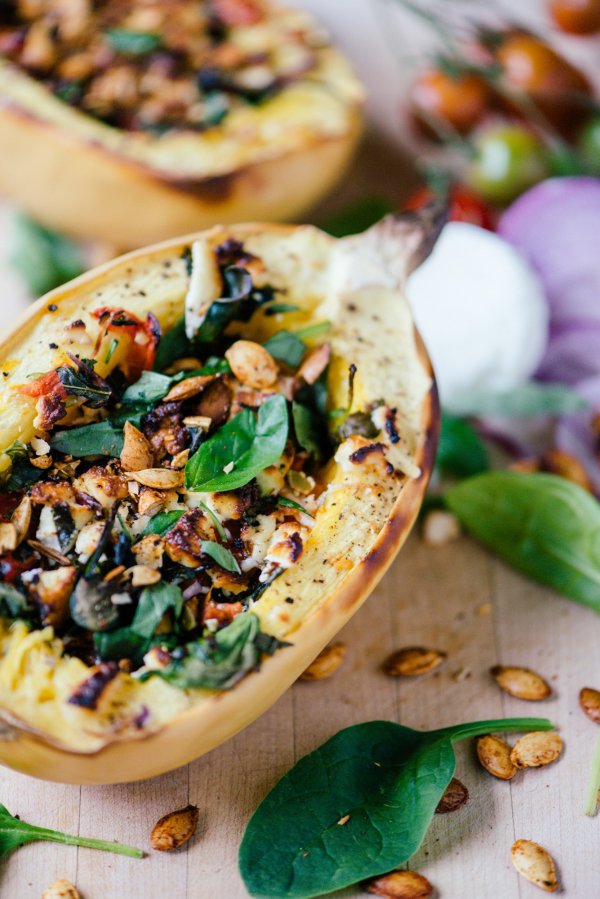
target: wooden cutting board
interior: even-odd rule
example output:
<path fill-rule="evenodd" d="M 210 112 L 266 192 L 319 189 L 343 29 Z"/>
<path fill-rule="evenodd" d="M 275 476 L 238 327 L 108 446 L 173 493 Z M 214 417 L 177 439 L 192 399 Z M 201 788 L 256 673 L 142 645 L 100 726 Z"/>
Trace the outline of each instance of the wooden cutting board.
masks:
<path fill-rule="evenodd" d="M 463 721 L 511 715 L 551 717 L 565 740 L 565 754 L 552 766 L 519 774 L 510 784 L 491 779 L 474 761 L 472 745 L 459 746 L 457 774 L 470 789 L 469 804 L 455 813 L 437 817 L 411 867 L 425 874 L 445 899 L 536 899 L 541 891 L 517 877 L 508 859 L 515 838 L 535 839 L 554 855 L 567 899 L 592 899 L 600 894 L 600 820 L 583 816 L 582 805 L 598 729 L 578 709 L 578 691 L 583 685 L 600 687 L 600 620 L 595 614 L 519 577 L 466 538 L 437 549 L 428 548 L 415 533 L 384 580 L 339 638 L 349 646 L 345 665 L 330 681 L 297 683 L 266 715 L 225 745 L 187 767 L 148 782 L 112 787 L 78 787 L 39 782 L 0 767 L 0 802 L 30 822 L 88 836 L 118 840 L 148 849 L 150 828 L 161 815 L 192 802 L 200 808 L 200 829 L 186 849 L 173 854 L 150 853 L 146 859 L 136 860 L 53 844 L 34 844 L 21 848 L 0 866 L 0 899 L 39 899 L 44 889 L 58 877 L 74 881 L 86 899 L 245 899 L 246 894 L 237 871 L 237 851 L 245 823 L 261 799 L 293 762 L 344 726 L 371 719 L 390 719 L 418 728 L 433 728 Z M 407 162 L 378 145 L 364 151 L 356 172 L 333 202 L 340 207 L 353 193 L 403 195 L 409 186 Z M 487 672 L 497 662 L 530 666 L 548 678 L 555 692 L 551 699 L 537 704 L 520 702 L 502 694 Z M 428 676 L 400 682 L 381 673 L 380 663 L 391 651 L 412 644 L 442 649 L 449 655 L 443 667 Z M 17 293 L 5 281 L 0 309 L 0 326 L 17 313 Z M 336 896 L 357 897 L 364 894 L 354 888 Z"/>

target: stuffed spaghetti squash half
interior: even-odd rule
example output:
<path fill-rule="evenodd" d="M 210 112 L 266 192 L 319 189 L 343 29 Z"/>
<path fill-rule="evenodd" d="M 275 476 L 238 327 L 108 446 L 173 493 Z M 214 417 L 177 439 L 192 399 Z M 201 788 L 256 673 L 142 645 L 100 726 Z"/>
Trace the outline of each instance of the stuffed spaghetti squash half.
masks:
<path fill-rule="evenodd" d="M 428 252 L 442 221 L 433 211 L 388 218 L 363 234 L 338 241 L 311 226 L 246 225 L 223 227 L 129 254 L 43 297 L 0 345 L 0 721 L 0 761 L 40 777 L 73 782 L 117 782 L 150 776 L 184 763 L 210 749 L 257 717 L 292 683 L 359 606 L 390 563 L 417 515 L 434 456 L 437 415 L 431 371 L 402 292 L 405 276 Z"/>
<path fill-rule="evenodd" d="M 8 0 L 0 4 L 0 191 L 44 224 L 75 237 L 94 239 L 125 250 L 222 222 L 244 221 L 251 216 L 271 221 L 291 220 L 324 194 L 341 174 L 359 136 L 363 90 L 347 62 L 309 15 L 263 0 L 113 0 L 94 4 L 87 0 Z"/>

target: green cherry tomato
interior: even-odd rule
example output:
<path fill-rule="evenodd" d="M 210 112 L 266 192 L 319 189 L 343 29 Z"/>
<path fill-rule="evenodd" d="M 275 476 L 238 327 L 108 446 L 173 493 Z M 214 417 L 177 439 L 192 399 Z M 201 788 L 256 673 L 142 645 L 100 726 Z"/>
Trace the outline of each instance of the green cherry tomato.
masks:
<path fill-rule="evenodd" d="M 587 169 L 592 174 L 600 175 L 600 116 L 596 115 L 589 121 L 583 129 L 579 137 L 578 146 Z"/>
<path fill-rule="evenodd" d="M 491 202 L 501 204 L 510 202 L 522 192 L 547 176 L 549 171 L 547 153 L 538 139 L 526 127 L 508 124 L 492 126 L 480 132 L 474 139 L 475 155 L 468 172 L 468 182 L 483 198 Z"/>

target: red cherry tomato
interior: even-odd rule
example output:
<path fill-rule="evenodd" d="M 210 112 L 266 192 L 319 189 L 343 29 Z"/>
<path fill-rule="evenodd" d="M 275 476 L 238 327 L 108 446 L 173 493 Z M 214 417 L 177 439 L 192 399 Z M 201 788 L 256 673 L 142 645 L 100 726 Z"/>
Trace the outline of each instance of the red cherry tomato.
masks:
<path fill-rule="evenodd" d="M 550 0 L 548 7 L 551 16 L 560 29 L 568 33 L 580 35 L 597 33 L 600 29 L 600 0 Z"/>
<path fill-rule="evenodd" d="M 143 321 L 133 314 L 118 308 L 101 307 L 92 312 L 92 316 L 96 318 L 107 333 L 111 333 L 116 336 L 127 335 L 131 341 L 125 362 L 121 366 L 126 376 L 131 380 L 139 378 L 141 372 L 152 368 L 161 333 L 160 326 L 154 315 L 150 312 Z"/>
<path fill-rule="evenodd" d="M 540 38 L 527 32 L 515 31 L 498 36 L 494 52 L 495 58 L 502 68 L 502 80 L 508 89 L 521 93 L 534 102 L 538 109 L 553 127 L 568 137 L 578 128 L 588 115 L 589 100 L 592 95 L 592 88 L 585 75 Z M 517 96 L 514 101 L 509 98 L 505 102 L 513 112 L 529 117 L 527 112 L 520 107 Z"/>
<path fill-rule="evenodd" d="M 449 220 L 466 222 L 490 230 L 494 230 L 494 222 L 490 209 L 478 195 L 462 185 L 456 184 L 450 188 L 448 197 L 449 207 Z M 419 189 L 410 196 L 404 208 L 408 210 L 416 210 L 439 196 L 430 188 L 424 187 Z"/>
<path fill-rule="evenodd" d="M 451 74 L 435 69 L 422 72 L 413 84 L 411 97 L 412 113 L 417 122 L 428 136 L 435 135 L 435 124 L 439 125 L 441 129 L 450 128 L 462 134 L 468 133 L 482 118 L 487 110 L 490 98 L 490 90 L 484 79 L 470 72 Z"/>

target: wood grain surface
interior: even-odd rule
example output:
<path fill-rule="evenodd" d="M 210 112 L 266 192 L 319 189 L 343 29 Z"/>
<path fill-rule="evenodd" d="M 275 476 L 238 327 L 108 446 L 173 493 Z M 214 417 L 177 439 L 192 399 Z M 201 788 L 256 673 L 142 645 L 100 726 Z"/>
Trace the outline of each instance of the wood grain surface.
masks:
<path fill-rule="evenodd" d="M 141 861 L 53 844 L 33 844 L 19 849 L 0 869 L 0 895 L 9 899 L 36 899 L 57 876 L 74 880 L 86 899 L 244 899 L 247 895 L 237 873 L 237 850 L 246 821 L 265 793 L 295 761 L 344 726 L 370 719 L 391 719 L 418 728 L 430 728 L 478 718 L 538 714 L 552 718 L 566 742 L 563 756 L 549 767 L 519 773 L 511 784 L 494 780 L 474 761 L 472 744 L 459 746 L 457 774 L 469 788 L 470 800 L 462 810 L 435 818 L 424 844 L 409 866 L 427 875 L 443 899 L 535 899 L 540 890 L 516 876 L 508 857 L 515 838 L 536 839 L 556 857 L 563 895 L 569 899 L 592 899 L 600 894 L 599 819 L 586 818 L 581 810 L 597 729 L 579 710 L 577 696 L 581 685 L 600 685 L 599 623 L 594 614 L 522 579 L 465 538 L 440 548 L 429 548 L 415 533 L 382 583 L 341 635 L 349 650 L 344 666 L 329 681 L 297 683 L 266 715 L 225 745 L 186 768 L 146 782 L 113 787 L 76 787 L 43 783 L 0 768 L 0 800 L 26 820 L 82 834 L 124 841 L 147 849 L 151 825 L 164 813 L 191 802 L 200 807 L 200 828 L 188 848 L 172 854 L 152 852 Z M 487 672 L 495 662 L 525 664 L 547 676 L 555 694 L 543 703 L 527 703 L 504 696 Z M 445 664 L 432 674 L 410 680 L 389 679 L 378 668 L 391 649 L 420 644 L 439 648 L 449 653 Z M 359 897 L 361 890 L 346 890 L 335 897 Z"/>

